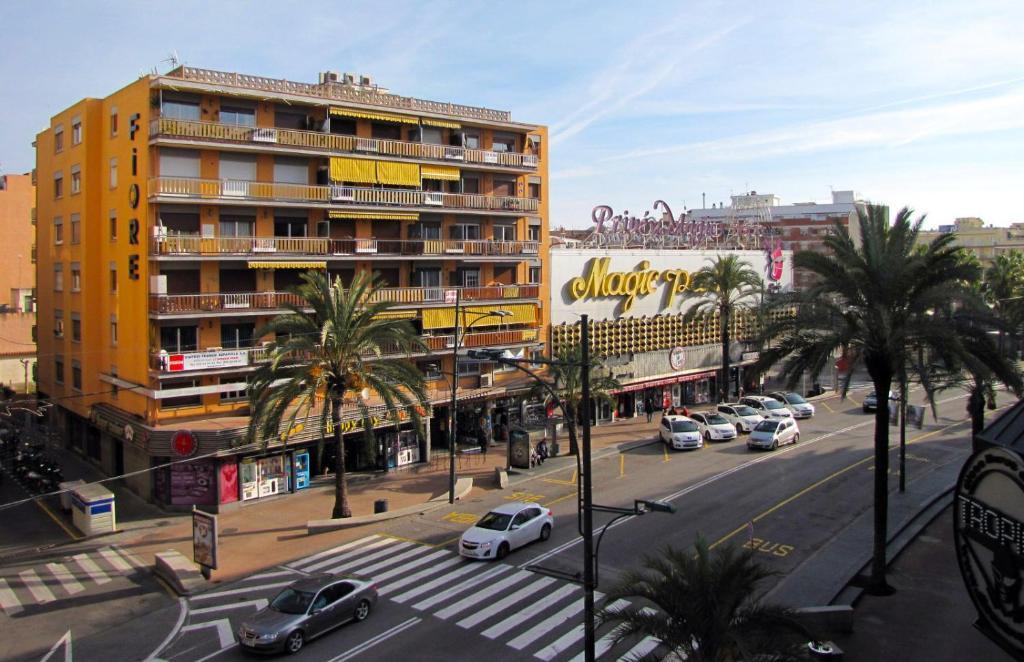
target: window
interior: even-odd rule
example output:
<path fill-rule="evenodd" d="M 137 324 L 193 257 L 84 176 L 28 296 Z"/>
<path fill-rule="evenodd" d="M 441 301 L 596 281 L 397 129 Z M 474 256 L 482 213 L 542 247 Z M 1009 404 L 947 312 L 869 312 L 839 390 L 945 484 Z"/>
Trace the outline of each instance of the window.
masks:
<path fill-rule="evenodd" d="M 222 403 L 227 402 L 235 402 L 244 401 L 248 398 L 243 377 L 224 377 L 220 379 L 220 384 L 234 384 L 238 387 L 234 390 L 220 392 L 220 400 Z"/>
<path fill-rule="evenodd" d="M 82 369 L 79 361 L 72 359 L 72 388 L 78 391 L 82 391 Z"/>
<path fill-rule="evenodd" d="M 473 224 L 456 224 L 451 226 L 449 231 L 450 239 L 455 240 L 476 240 L 480 238 L 480 229 L 479 225 Z"/>
<path fill-rule="evenodd" d="M 274 237 L 306 237 L 307 220 L 304 218 L 275 218 L 274 229 Z"/>
<path fill-rule="evenodd" d="M 56 171 L 54 174 L 54 196 L 57 200 L 63 196 L 63 176 L 61 171 Z"/>
<path fill-rule="evenodd" d="M 54 129 L 54 149 L 55 153 L 63 152 L 64 142 L 64 131 L 62 125 L 57 125 Z"/>
<path fill-rule="evenodd" d="M 159 399 L 161 409 L 169 409 L 192 406 L 197 406 L 201 404 L 201 395 L 182 395 L 175 397 L 170 397 Z M 189 379 L 187 380 L 178 380 L 171 382 L 163 382 L 161 391 L 165 392 L 199 387 L 200 383 L 198 379 Z"/>
<path fill-rule="evenodd" d="M 63 263 L 54 263 L 54 291 L 63 291 Z"/>
<path fill-rule="evenodd" d="M 220 217 L 219 230 L 219 236 L 224 237 L 253 237 L 255 221 L 253 217 L 242 217 L 223 215 Z"/>
<path fill-rule="evenodd" d="M 480 362 L 476 361 L 463 360 L 458 363 L 458 376 L 476 375 L 480 374 Z"/>
<path fill-rule="evenodd" d="M 529 283 L 534 284 L 541 284 L 541 266 L 530 266 L 529 269 Z"/>
<path fill-rule="evenodd" d="M 477 133 L 473 133 L 467 132 L 464 136 L 464 147 L 470 149 L 480 149 L 480 135 Z"/>
<path fill-rule="evenodd" d="M 117 346 L 118 342 L 118 321 L 116 316 L 112 315 L 110 319 L 110 340 L 111 346 Z"/>
<path fill-rule="evenodd" d="M 252 323 L 244 323 L 240 324 L 221 324 L 221 347 L 228 349 L 235 349 L 251 347 L 253 343 L 253 338 L 255 325 Z"/>
<path fill-rule="evenodd" d="M 110 137 L 116 137 L 118 133 L 118 111 L 117 107 L 113 107 L 110 112 Z"/>
<path fill-rule="evenodd" d="M 76 164 L 71 167 L 71 172 L 70 193 L 73 195 L 81 193 L 81 177 L 80 166 Z"/>
<path fill-rule="evenodd" d="M 479 274 L 479 269 L 473 268 L 461 269 L 456 272 L 456 285 L 460 285 L 463 287 L 479 287 L 480 283 Z"/>
<path fill-rule="evenodd" d="M 117 237 L 117 213 L 116 209 L 111 209 L 109 215 L 109 236 L 111 241 L 116 241 Z"/>
<path fill-rule="evenodd" d="M 198 178 L 200 174 L 200 160 L 198 151 L 182 149 L 161 149 L 159 155 L 159 172 L 162 177 L 177 177 Z"/>
<path fill-rule="evenodd" d="M 64 328 L 63 311 L 59 309 L 54 309 L 54 336 L 58 338 L 64 338 Z"/>
<path fill-rule="evenodd" d="M 531 241 L 540 241 L 540 226 L 528 226 L 528 239 Z"/>
<path fill-rule="evenodd" d="M 515 226 L 511 225 L 494 225 L 494 235 L 493 239 L 496 241 L 515 241 L 516 237 Z"/>
<path fill-rule="evenodd" d="M 220 123 L 240 126 L 255 127 L 256 123 L 255 118 L 255 109 L 229 106 L 222 106 L 220 110 Z"/>
<path fill-rule="evenodd" d="M 59 355 L 55 357 L 54 365 L 55 369 L 55 379 L 56 383 L 60 384 L 64 384 L 64 376 L 65 372 L 64 365 L 64 361 L 63 357 Z"/>
<path fill-rule="evenodd" d="M 110 158 L 109 174 L 110 188 L 116 188 L 118 184 L 118 161 L 116 157 Z"/>
<path fill-rule="evenodd" d="M 200 119 L 200 108 L 198 103 L 185 101 L 164 100 L 161 109 L 161 116 L 174 119 L 197 121 Z"/>
<path fill-rule="evenodd" d="M 239 154 L 221 153 L 219 164 L 219 177 L 223 180 L 252 181 L 256 181 L 257 177 L 257 172 L 256 159 L 255 155 L 245 154 Z M 198 158 L 195 165 L 198 167 Z"/>
<path fill-rule="evenodd" d="M 74 261 L 71 265 L 71 292 L 77 292 L 81 290 L 81 270 L 80 263 Z"/>
<path fill-rule="evenodd" d="M 71 244 L 75 245 L 79 244 L 81 240 L 80 225 L 80 214 L 74 213 L 70 215 L 71 231 Z"/>
<path fill-rule="evenodd" d="M 443 143 L 442 131 L 441 128 L 424 126 L 422 129 L 421 142 L 426 143 L 439 145 Z"/>
<path fill-rule="evenodd" d="M 516 136 L 509 134 L 503 134 L 495 133 L 492 143 L 492 151 L 497 152 L 512 152 L 516 151 Z"/>
<path fill-rule="evenodd" d="M 111 365 L 110 369 L 109 374 L 113 381 L 110 385 L 110 392 L 112 399 L 117 399 L 119 392 L 119 387 L 116 381 L 118 378 L 118 370 L 117 366 Z"/>
<path fill-rule="evenodd" d="M 309 184 L 309 164 L 307 159 L 300 158 L 280 157 L 276 157 L 274 163 L 274 172 L 273 181 L 277 183 L 283 183 L 303 185 Z"/>
<path fill-rule="evenodd" d="M 422 288 L 437 288 L 441 286 L 441 271 L 438 267 L 433 269 L 420 269 L 414 272 L 413 284 Z"/>
<path fill-rule="evenodd" d="M 109 269 L 109 277 L 110 289 L 111 293 L 116 293 L 118 290 L 118 286 L 117 271 L 116 262 L 110 262 Z"/>
<path fill-rule="evenodd" d="M 58 216 L 54 218 L 54 244 L 63 244 L 63 221 L 62 217 Z"/>
<path fill-rule="evenodd" d="M 196 351 L 197 347 L 197 326 L 170 326 L 160 328 L 161 340 L 161 349 L 170 352 Z"/>
<path fill-rule="evenodd" d="M 441 379 L 443 376 L 441 372 L 440 367 L 437 362 L 425 362 L 417 364 L 418 369 L 423 373 L 424 379 L 429 381 Z"/>
<path fill-rule="evenodd" d="M 74 312 L 71 313 L 72 335 L 71 340 L 74 342 L 81 342 L 82 338 L 82 327 L 80 313 Z"/>
<path fill-rule="evenodd" d="M 80 118 L 72 118 L 72 145 L 77 145 L 81 143 L 82 139 L 82 124 Z"/>
<path fill-rule="evenodd" d="M 464 177 L 462 181 L 462 192 L 468 194 L 478 194 L 480 191 L 480 183 L 478 178 L 474 177 Z"/>
<path fill-rule="evenodd" d="M 528 186 L 528 195 L 530 198 L 539 200 L 541 196 L 541 184 L 538 178 L 531 177 Z"/>
<path fill-rule="evenodd" d="M 492 195 L 499 197 L 515 196 L 516 186 L 516 179 L 494 177 L 493 182 Z"/>

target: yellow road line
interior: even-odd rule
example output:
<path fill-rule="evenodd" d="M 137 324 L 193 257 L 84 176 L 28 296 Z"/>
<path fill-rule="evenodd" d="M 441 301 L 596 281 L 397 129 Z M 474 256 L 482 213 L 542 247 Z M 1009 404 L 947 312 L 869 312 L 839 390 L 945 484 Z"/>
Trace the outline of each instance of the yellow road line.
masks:
<path fill-rule="evenodd" d="M 819 401 L 819 403 L 823 406 L 831 413 L 835 413 L 833 409 L 823 400 Z"/>
<path fill-rule="evenodd" d="M 620 453 L 620 467 L 619 476 L 620 478 L 624 477 L 625 473 L 625 469 L 624 465 L 625 459 L 625 455 Z"/>
<path fill-rule="evenodd" d="M 555 504 L 563 501 L 577 496 L 575 492 L 573 492 L 560 497 L 559 497 L 551 501 L 544 505 L 549 508 Z"/>
<path fill-rule="evenodd" d="M 668 448 L 666 444 L 663 448 L 663 455 L 664 457 L 663 462 L 669 462 L 670 458 L 668 452 Z"/>
<path fill-rule="evenodd" d="M 63 530 L 67 533 L 72 540 L 81 540 L 84 536 L 78 534 L 70 528 L 45 505 L 40 497 L 34 500 L 34 503 L 59 526 Z"/>

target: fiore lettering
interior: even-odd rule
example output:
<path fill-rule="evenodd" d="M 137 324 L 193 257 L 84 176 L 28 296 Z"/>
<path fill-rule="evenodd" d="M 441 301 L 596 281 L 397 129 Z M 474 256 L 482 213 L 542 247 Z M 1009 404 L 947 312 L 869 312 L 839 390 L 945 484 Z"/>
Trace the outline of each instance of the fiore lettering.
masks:
<path fill-rule="evenodd" d="M 622 313 L 628 312 L 638 296 L 642 297 L 654 293 L 661 282 L 668 285 L 667 299 L 663 307 L 668 308 L 672 303 L 676 295 L 685 291 L 689 287 L 691 275 L 688 271 L 680 269 L 671 269 L 662 271 L 651 269 L 649 261 L 642 261 L 630 272 L 608 272 L 611 258 L 603 257 L 590 260 L 583 275 L 572 279 L 568 285 L 569 296 L 574 300 L 613 296 L 622 297 Z"/>

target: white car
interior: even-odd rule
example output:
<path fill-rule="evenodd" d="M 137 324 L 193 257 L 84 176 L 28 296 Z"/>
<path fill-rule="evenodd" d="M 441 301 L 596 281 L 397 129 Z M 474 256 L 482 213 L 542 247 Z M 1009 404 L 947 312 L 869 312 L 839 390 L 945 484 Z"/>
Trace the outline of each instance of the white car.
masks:
<path fill-rule="evenodd" d="M 758 412 L 745 404 L 735 403 L 725 403 L 717 406 L 717 410 L 726 420 L 734 425 L 739 432 L 743 432 L 750 433 L 764 418 Z"/>
<path fill-rule="evenodd" d="M 741 403 L 749 406 L 755 410 L 765 419 L 791 419 L 793 415 L 787 407 L 781 402 L 773 398 L 766 396 L 747 396 L 740 400 Z"/>
<path fill-rule="evenodd" d="M 707 443 L 713 440 L 728 440 L 735 439 L 738 433 L 735 426 L 724 417 L 718 413 L 713 411 L 690 414 L 690 417 L 697 425 L 700 432 Z"/>
<path fill-rule="evenodd" d="M 662 418 L 659 428 L 660 440 L 674 449 L 697 449 L 703 446 L 702 436 L 696 423 L 688 417 L 680 415 L 670 415 Z"/>
<path fill-rule="evenodd" d="M 780 445 L 799 442 L 800 436 L 796 420 L 790 418 L 782 420 L 770 419 L 762 421 L 748 437 L 747 444 L 749 449 L 766 449 L 775 450 Z"/>
<path fill-rule="evenodd" d="M 523 502 L 511 502 L 494 509 L 461 536 L 459 544 L 459 554 L 465 557 L 477 559 L 503 559 L 511 551 L 536 540 L 545 541 L 550 537 L 554 522 L 551 510 L 535 503 Z"/>
<path fill-rule="evenodd" d="M 770 395 L 787 406 L 794 418 L 800 419 L 813 417 L 815 413 L 815 407 L 796 392 L 777 392 Z"/>

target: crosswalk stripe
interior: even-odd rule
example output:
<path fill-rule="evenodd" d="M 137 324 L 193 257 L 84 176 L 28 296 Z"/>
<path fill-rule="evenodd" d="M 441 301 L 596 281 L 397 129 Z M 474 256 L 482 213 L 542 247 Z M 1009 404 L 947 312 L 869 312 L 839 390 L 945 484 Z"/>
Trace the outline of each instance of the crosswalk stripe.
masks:
<path fill-rule="evenodd" d="M 60 583 L 68 594 L 73 595 L 83 591 L 84 587 L 64 565 L 59 563 L 48 563 L 46 567 L 50 572 Z"/>
<path fill-rule="evenodd" d="M 394 545 L 388 546 L 383 549 L 360 558 L 348 561 L 330 568 L 325 572 L 336 573 L 344 571 L 349 572 L 362 571 L 360 568 L 377 560 L 385 557 L 389 557 L 396 553 L 414 545 L 414 543 L 406 542 L 401 542 Z"/>
<path fill-rule="evenodd" d="M 239 581 L 254 581 L 272 578 L 276 577 L 296 575 L 298 571 L 294 569 L 285 569 L 283 570 L 266 572 L 248 576 Z"/>
<path fill-rule="evenodd" d="M 618 630 L 618 626 L 616 626 L 596 642 L 595 649 L 595 658 L 602 656 L 612 648 L 614 644 L 614 640 Z M 572 662 L 584 662 L 585 658 L 585 652 L 581 652 L 569 661 Z M 647 607 L 640 610 L 642 613 L 650 615 L 656 613 L 655 610 Z"/>
<path fill-rule="evenodd" d="M 380 595 L 384 595 L 434 574 L 452 566 L 464 563 L 460 557 L 454 557 L 443 561 L 409 576 L 381 585 L 378 591 Z M 404 566 L 380 575 L 376 579 L 378 583 L 382 582 L 398 575 L 414 567 L 414 563 L 410 563 Z M 447 555 L 448 552 L 441 551 L 416 561 L 415 565 L 428 561 L 432 558 Z"/>
<path fill-rule="evenodd" d="M 558 590 L 546 596 L 543 602 L 538 601 L 526 606 L 502 621 L 482 632 L 483 636 L 491 639 L 495 639 L 510 630 L 517 627 L 524 622 L 534 617 L 536 614 L 578 591 L 580 586 L 572 584 L 561 586 Z"/>
<path fill-rule="evenodd" d="M 7 583 L 4 579 L 0 578 L 0 606 L 8 616 L 12 616 L 23 611 L 21 604 L 16 595 L 9 587 Z"/>
<path fill-rule="evenodd" d="M 557 613 L 540 621 L 537 625 L 516 637 L 507 643 L 508 646 L 521 650 L 574 616 L 584 608 L 581 600 L 575 600 Z M 595 592 L 595 601 L 599 594 Z"/>
<path fill-rule="evenodd" d="M 469 562 L 462 561 L 461 567 L 456 569 L 406 592 L 392 598 L 393 601 L 401 603 L 427 592 L 438 586 L 448 583 L 460 576 L 479 569 Z"/>
<path fill-rule="evenodd" d="M 316 561 L 325 557 L 332 556 L 346 550 L 369 542 L 378 538 L 380 536 L 372 535 L 314 554 L 291 563 L 286 564 L 287 567 L 301 568 L 302 566 Z"/>
<path fill-rule="evenodd" d="M 511 566 L 507 566 L 503 564 L 498 567 L 494 568 L 476 576 L 463 581 L 414 605 L 413 608 L 419 610 L 424 610 L 430 607 L 466 591 L 480 584 L 506 572 L 511 570 Z"/>
<path fill-rule="evenodd" d="M 18 574 L 21 579 L 23 584 L 29 591 L 35 599 L 38 604 L 44 604 L 56 600 L 53 594 L 33 569 L 28 569 Z"/>
<path fill-rule="evenodd" d="M 131 565 L 126 561 L 113 549 L 108 547 L 99 550 L 101 556 L 121 574 L 126 574 L 131 573 L 133 569 Z"/>
<path fill-rule="evenodd" d="M 268 603 L 268 599 L 258 599 L 253 600 L 230 603 L 197 609 L 189 609 L 190 615 L 197 615 L 247 607 L 251 607 L 257 611 L 266 607 Z"/>
<path fill-rule="evenodd" d="M 149 566 L 140 559 L 133 553 L 130 551 L 115 545 L 112 548 L 114 549 L 133 566 L 137 569 L 146 570 Z"/>
<path fill-rule="evenodd" d="M 260 592 L 266 589 L 280 588 L 292 584 L 294 580 L 291 579 L 286 581 L 270 583 L 235 589 L 231 589 L 210 593 L 204 593 L 197 595 L 190 596 L 189 600 L 192 602 L 202 600 L 212 599 L 232 595 Z"/>
<path fill-rule="evenodd" d="M 659 641 L 655 638 L 651 636 L 647 636 L 636 645 L 624 654 L 622 657 L 618 658 L 618 662 L 634 662 L 645 657 L 659 645 Z"/>
<path fill-rule="evenodd" d="M 72 559 L 78 564 L 80 568 L 88 574 L 94 582 L 100 585 L 110 582 L 111 580 L 88 555 L 84 554 L 73 555 Z"/>
<path fill-rule="evenodd" d="M 516 571 L 516 572 L 494 583 L 490 584 L 457 602 L 433 614 L 441 619 L 446 619 L 498 594 L 506 588 L 527 578 L 532 574 L 525 571 Z"/>
<path fill-rule="evenodd" d="M 415 545 L 415 547 L 395 556 L 369 566 L 362 568 L 359 572 L 365 575 L 370 575 L 380 569 L 406 560 L 429 551 L 431 549 L 420 545 Z M 401 567 L 406 568 L 408 564 L 403 563 Z"/>
<path fill-rule="evenodd" d="M 315 563 L 301 568 L 302 572 L 315 572 L 323 568 L 336 564 L 340 561 L 350 559 L 359 555 L 378 548 L 393 545 L 399 542 L 394 539 L 384 538 L 369 543 L 363 546 L 348 551 L 339 555 L 319 561 Z"/>
<path fill-rule="evenodd" d="M 461 627 L 468 629 L 501 612 L 529 596 L 553 583 L 554 579 L 547 577 L 542 577 L 517 591 L 461 620 L 457 624 Z"/>
<path fill-rule="evenodd" d="M 551 644 L 538 651 L 534 656 L 546 662 L 550 660 L 575 644 L 584 637 L 585 631 L 584 624 L 579 624 Z M 629 602 L 627 600 L 621 599 L 607 606 L 608 610 L 617 610 L 628 606 Z"/>

